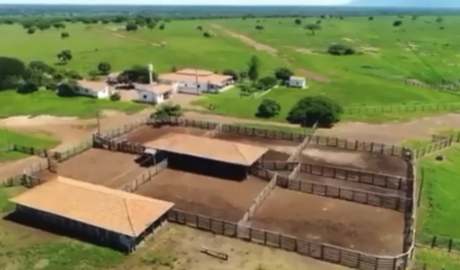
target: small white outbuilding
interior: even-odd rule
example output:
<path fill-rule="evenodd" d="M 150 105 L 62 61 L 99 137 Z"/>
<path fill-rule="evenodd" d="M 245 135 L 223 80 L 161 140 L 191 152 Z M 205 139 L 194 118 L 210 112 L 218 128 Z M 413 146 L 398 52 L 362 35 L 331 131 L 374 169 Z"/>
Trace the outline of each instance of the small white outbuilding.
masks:
<path fill-rule="evenodd" d="M 135 89 L 137 93 L 137 97 L 136 101 L 140 102 L 151 103 L 159 104 L 170 98 L 177 90 L 177 85 L 175 84 L 170 85 L 164 84 L 152 84 L 154 85 L 147 84 L 141 85 L 143 84 L 135 84 Z"/>
<path fill-rule="evenodd" d="M 307 83 L 305 78 L 303 77 L 295 76 L 291 76 L 289 79 L 288 85 L 291 87 L 305 88 L 307 87 Z"/>

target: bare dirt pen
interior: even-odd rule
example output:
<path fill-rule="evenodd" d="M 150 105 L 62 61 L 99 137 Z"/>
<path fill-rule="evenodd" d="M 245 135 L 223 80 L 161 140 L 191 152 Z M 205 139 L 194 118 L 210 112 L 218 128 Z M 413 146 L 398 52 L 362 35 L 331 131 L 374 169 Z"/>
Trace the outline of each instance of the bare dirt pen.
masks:
<path fill-rule="evenodd" d="M 303 150 L 299 158 L 299 162 L 324 164 L 357 170 L 362 170 L 372 172 L 406 177 L 408 165 L 401 157 L 392 156 L 342 149 L 319 145 L 308 145 L 306 149 Z"/>
<path fill-rule="evenodd" d="M 268 153 L 264 156 L 264 160 L 275 160 L 286 161 L 294 150 L 295 150 L 300 143 L 281 140 L 275 140 L 258 137 L 247 136 L 236 134 L 220 133 L 214 138 L 218 139 L 235 142 L 265 147 L 269 149 Z"/>
<path fill-rule="evenodd" d="M 252 204 L 254 200 L 268 182 L 252 176 L 241 182 L 217 178 L 180 171 L 166 169 L 156 176 L 150 181 L 140 186 L 136 193 L 142 195 L 173 202 L 178 209 L 203 215 L 234 222 L 238 221 L 243 217 L 244 213 Z"/>
<path fill-rule="evenodd" d="M 144 126 L 137 129 L 127 134 L 124 138 L 131 142 L 142 143 L 150 142 L 170 133 L 176 133 L 194 135 L 200 136 L 207 132 L 207 130 L 195 128 L 186 127 L 170 126 L 154 127 L 148 126 Z"/>
<path fill-rule="evenodd" d="M 77 180 L 100 185 L 116 189 L 133 180 L 142 173 L 147 172 L 148 169 L 142 167 L 135 162 L 138 156 L 124 153 L 92 148 L 64 162 L 57 165 L 57 174 Z M 39 173 L 38 176 L 43 179 L 49 179 L 57 175 L 46 171 L 45 172 Z"/>
<path fill-rule="evenodd" d="M 362 251 L 368 253 L 383 255 L 396 255 L 402 252 L 404 221 L 403 214 L 395 211 L 327 198 L 284 189 L 276 187 L 256 212 L 251 222 L 252 226 L 283 233 L 297 237 Z"/>

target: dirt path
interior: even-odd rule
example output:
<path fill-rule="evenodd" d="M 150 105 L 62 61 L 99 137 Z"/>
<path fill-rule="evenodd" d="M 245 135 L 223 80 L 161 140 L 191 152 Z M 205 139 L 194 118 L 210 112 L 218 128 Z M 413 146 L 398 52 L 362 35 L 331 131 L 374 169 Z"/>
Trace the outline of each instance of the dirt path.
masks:
<path fill-rule="evenodd" d="M 239 40 L 244 43 L 254 48 L 259 51 L 264 51 L 272 55 L 277 55 L 278 53 L 277 49 L 274 48 L 268 45 L 260 43 L 246 36 L 236 32 L 227 29 L 217 24 L 211 24 L 210 26 L 223 32 L 227 35 Z"/>
<path fill-rule="evenodd" d="M 290 61 L 287 56 L 279 55 L 278 50 L 275 48 L 266 44 L 260 43 L 246 36 L 236 32 L 230 30 L 225 28 L 220 25 L 216 24 L 211 24 L 210 26 L 221 31 L 227 35 L 234 38 L 239 40 L 244 43 L 254 48 L 259 51 L 264 51 L 268 53 L 279 57 L 286 63 L 288 67 L 292 67 L 292 63 Z M 325 76 L 309 70 L 307 70 L 304 68 L 295 68 L 295 72 L 299 75 L 304 76 L 309 79 L 311 79 L 320 82 L 329 82 L 330 80 Z"/>

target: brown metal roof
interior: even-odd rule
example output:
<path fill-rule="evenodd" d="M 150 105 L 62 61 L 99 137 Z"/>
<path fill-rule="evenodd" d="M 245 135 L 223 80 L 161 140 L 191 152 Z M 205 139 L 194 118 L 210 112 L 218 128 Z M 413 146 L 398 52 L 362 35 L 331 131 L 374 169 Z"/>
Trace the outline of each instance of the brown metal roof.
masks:
<path fill-rule="evenodd" d="M 55 180 L 44 183 L 11 199 L 14 203 L 67 218 L 129 236 L 136 237 L 142 233 L 151 224 L 173 207 L 174 203 L 149 198 L 119 190 L 116 190 L 75 180 L 60 176 Z"/>
<path fill-rule="evenodd" d="M 170 133 L 144 145 L 146 147 L 179 154 L 183 154 L 229 163 L 247 166 L 250 166 L 269 150 L 267 148 L 256 146 L 209 138 L 190 135 Z"/>

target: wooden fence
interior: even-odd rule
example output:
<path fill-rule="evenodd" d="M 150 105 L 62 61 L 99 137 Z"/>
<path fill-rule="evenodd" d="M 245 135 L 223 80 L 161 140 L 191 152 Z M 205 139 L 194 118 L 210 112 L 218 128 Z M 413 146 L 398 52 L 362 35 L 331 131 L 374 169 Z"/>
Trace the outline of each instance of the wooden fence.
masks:
<path fill-rule="evenodd" d="M 437 140 L 430 144 L 421 148 L 417 149 L 413 149 L 414 154 L 416 159 L 418 159 L 424 156 L 451 146 L 453 142 L 453 136 L 449 136 L 451 137 L 446 138 L 443 140 Z"/>
<path fill-rule="evenodd" d="M 407 190 L 408 185 L 412 185 L 414 180 L 407 178 L 398 176 L 376 173 L 351 169 L 332 166 L 309 163 L 301 163 L 299 171 L 303 173 L 336 179 L 354 182 L 376 186 L 390 189 L 399 190 Z"/>
<path fill-rule="evenodd" d="M 214 234 L 237 238 L 263 245 L 275 248 L 279 248 L 298 253 L 302 255 L 352 268 L 356 268 L 362 270 L 397 270 L 406 268 L 408 264 L 410 251 L 397 256 L 378 256 L 330 245 L 313 242 L 261 229 L 254 228 L 235 223 L 194 214 L 175 209 L 168 211 L 168 221 L 196 228 L 214 233 Z"/>
<path fill-rule="evenodd" d="M 125 153 L 132 154 L 138 154 L 140 155 L 144 153 L 145 148 L 143 145 L 135 143 L 127 142 L 120 142 L 118 143 L 111 143 L 109 150 L 114 151 Z"/>
<path fill-rule="evenodd" d="M 278 171 L 291 171 L 295 169 L 298 165 L 300 163 L 296 162 L 279 161 L 275 161 L 269 160 L 271 161 L 258 161 L 255 165 L 267 170 Z"/>
<path fill-rule="evenodd" d="M 147 172 L 142 174 L 137 177 L 132 181 L 131 182 L 126 184 L 119 188 L 119 190 L 121 190 L 132 193 L 136 191 L 140 185 L 144 184 L 149 181 L 156 175 L 157 175 L 167 168 L 168 164 L 168 160 L 166 159 L 159 163 L 154 166 L 149 168 Z"/>
<path fill-rule="evenodd" d="M 93 136 L 87 138 L 77 145 L 67 150 L 60 152 L 56 152 L 54 153 L 52 158 L 59 162 L 62 162 L 67 160 L 92 148 L 93 144 Z"/>
<path fill-rule="evenodd" d="M 300 170 L 301 166 L 300 162 L 291 172 L 288 177 L 290 179 L 294 179 L 298 177 Z"/>
<path fill-rule="evenodd" d="M 307 146 L 310 142 L 312 137 L 309 135 L 307 135 L 304 140 L 293 152 L 290 156 L 287 161 L 289 162 L 294 161 L 296 160 L 301 153 Z"/>
<path fill-rule="evenodd" d="M 149 116 L 144 116 L 128 124 L 115 128 L 107 130 L 101 131 L 100 134 L 109 139 L 114 139 L 118 137 L 145 125 L 149 122 Z"/>
<path fill-rule="evenodd" d="M 349 201 L 361 204 L 373 206 L 397 211 L 405 213 L 412 204 L 407 202 L 411 200 L 404 197 L 387 195 L 380 194 L 366 191 L 340 187 L 324 184 L 315 183 L 302 180 L 292 179 L 282 176 L 277 176 L 277 185 L 280 187 L 315 195 L 337 199 Z"/>
<path fill-rule="evenodd" d="M 37 184 L 33 184 L 38 180 L 34 179 L 33 174 L 35 174 L 43 171 L 48 169 L 49 168 L 49 164 L 47 160 L 44 160 L 37 163 L 31 165 L 23 170 L 23 173 L 4 179 L 0 181 L 0 185 L 4 187 L 9 187 L 22 185 L 27 186 L 33 186 Z"/>
<path fill-rule="evenodd" d="M 298 133 L 270 130 L 258 128 L 253 128 L 235 125 L 223 124 L 222 129 L 222 133 L 236 134 L 245 136 L 256 137 L 274 140 L 281 140 L 292 141 L 300 143 L 305 140 L 306 135 Z"/>
<path fill-rule="evenodd" d="M 353 115 L 359 114 L 372 115 L 380 114 L 385 113 L 398 113 L 421 112 L 427 112 L 450 111 L 460 111 L 460 103 L 445 103 L 443 104 L 417 104 L 401 105 L 379 106 L 372 106 L 350 107 L 344 107 L 344 114 Z"/>
<path fill-rule="evenodd" d="M 270 181 L 259 194 L 254 200 L 253 203 L 246 212 L 243 217 L 238 223 L 239 224 L 245 224 L 249 222 L 249 221 L 254 215 L 256 211 L 265 200 L 270 194 L 276 186 L 277 182 L 277 180 L 278 174 L 269 172 L 272 176 Z"/>
<path fill-rule="evenodd" d="M 219 133 L 221 133 L 222 128 L 222 124 L 218 124 L 213 130 L 210 130 L 201 136 L 205 137 L 212 138 L 216 137 Z"/>
<path fill-rule="evenodd" d="M 330 137 L 313 135 L 310 141 L 310 145 L 320 145 L 345 149 L 366 152 L 374 153 L 391 156 L 406 157 L 407 153 L 407 149 L 398 146 L 372 142 L 354 141 L 349 140 L 345 139 L 341 139 L 334 137 Z"/>
<path fill-rule="evenodd" d="M 417 244 L 420 245 L 427 247 L 433 248 L 437 248 L 446 250 L 449 252 L 456 251 L 460 251 L 460 241 L 459 239 L 455 239 L 448 237 L 438 236 L 425 234 L 421 233 L 417 233 L 416 235 L 417 239 Z"/>

